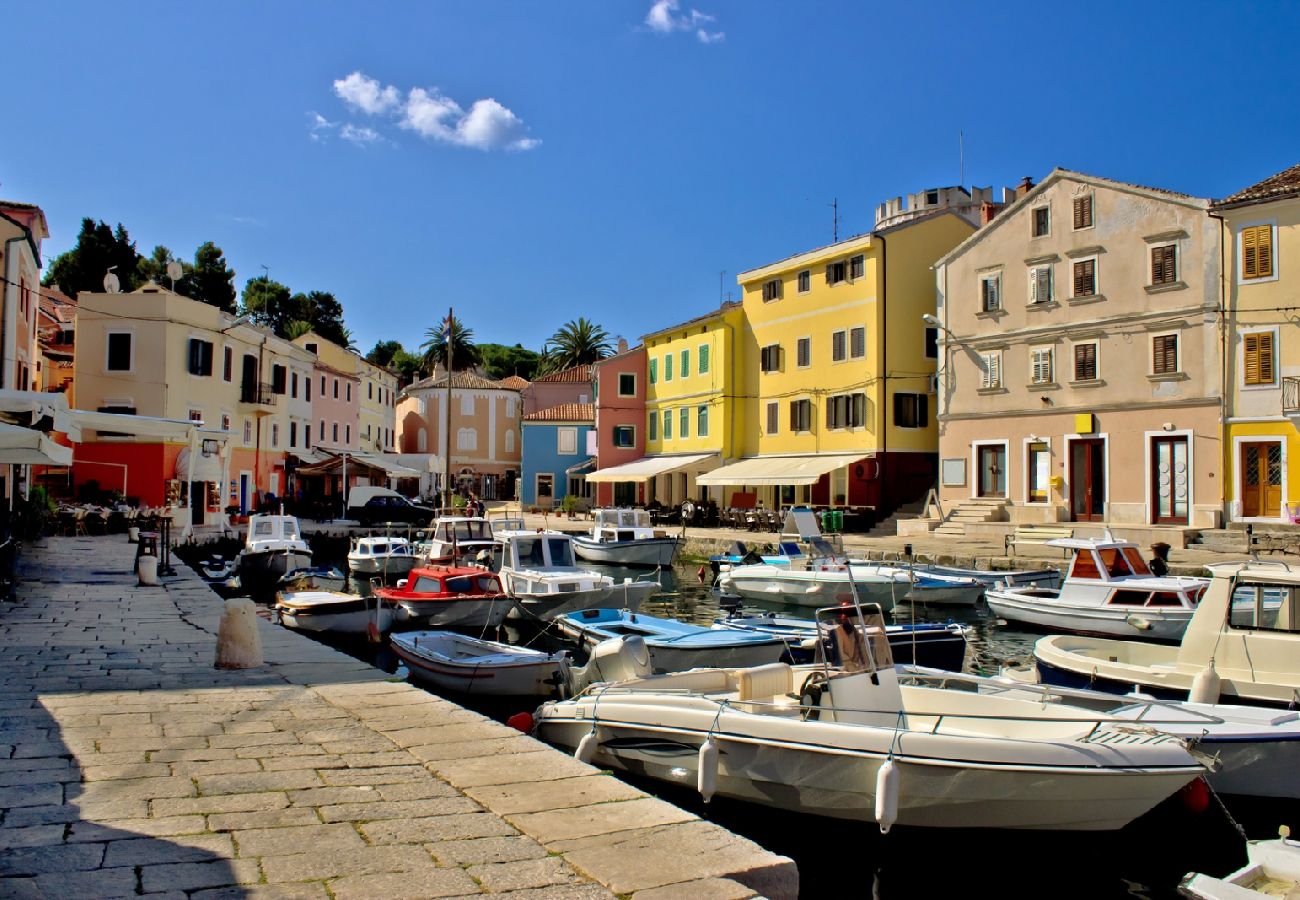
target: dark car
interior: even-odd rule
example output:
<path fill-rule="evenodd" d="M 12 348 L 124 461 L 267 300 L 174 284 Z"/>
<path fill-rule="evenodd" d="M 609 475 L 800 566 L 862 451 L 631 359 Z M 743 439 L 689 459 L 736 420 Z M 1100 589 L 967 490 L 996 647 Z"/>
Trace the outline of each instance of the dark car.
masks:
<path fill-rule="evenodd" d="M 434 522 L 437 517 L 437 511 L 431 508 L 414 504 L 403 497 L 393 494 L 383 494 L 371 497 L 360 505 L 349 505 L 348 510 L 349 516 L 364 525 L 394 522 L 425 526 Z"/>

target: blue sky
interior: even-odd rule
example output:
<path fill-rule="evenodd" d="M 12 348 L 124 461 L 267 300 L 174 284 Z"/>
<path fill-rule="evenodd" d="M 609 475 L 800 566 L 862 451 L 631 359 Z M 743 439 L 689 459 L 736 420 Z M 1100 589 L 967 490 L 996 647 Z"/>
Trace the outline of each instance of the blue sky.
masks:
<path fill-rule="evenodd" d="M 221 245 L 243 283 L 263 269 L 295 290 L 327 289 L 338 294 L 361 350 L 392 337 L 413 348 L 450 305 L 481 340 L 537 347 L 562 323 L 583 314 L 629 340 L 717 305 L 720 272 L 735 293 L 735 273 L 830 241 L 832 198 L 841 204 L 841 236 L 871 229 L 875 205 L 889 197 L 958 181 L 957 132 L 965 133 L 966 183 L 1001 187 L 1059 166 L 1210 197 L 1224 195 L 1300 161 L 1300 68 L 1294 62 L 1300 3 L 1108 3 L 1078 5 L 825 2 L 597 0 L 278 3 L 23 3 L 5 9 L 10 45 L 29 49 L 10 58 L 0 159 L 0 197 L 41 204 L 51 224 L 50 257 L 71 245 L 83 215 L 125 224 L 143 253 L 160 243 L 187 257 L 205 239 Z"/>

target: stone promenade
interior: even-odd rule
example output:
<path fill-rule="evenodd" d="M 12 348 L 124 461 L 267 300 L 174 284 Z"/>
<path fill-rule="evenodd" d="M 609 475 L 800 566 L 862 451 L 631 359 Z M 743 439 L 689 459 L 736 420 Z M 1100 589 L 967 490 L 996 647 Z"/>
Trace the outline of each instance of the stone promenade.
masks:
<path fill-rule="evenodd" d="M 130 571 L 134 548 L 119 536 L 48 539 L 42 547 L 25 547 L 18 601 L 0 607 L 0 897 L 305 898 L 410 898 L 503 895 L 516 900 L 629 896 L 644 900 L 796 897 L 799 877 L 793 863 L 529 738 L 278 626 L 260 623 L 267 666 L 237 673 L 212 668 L 221 600 L 185 567 L 162 588 L 138 588 Z"/>

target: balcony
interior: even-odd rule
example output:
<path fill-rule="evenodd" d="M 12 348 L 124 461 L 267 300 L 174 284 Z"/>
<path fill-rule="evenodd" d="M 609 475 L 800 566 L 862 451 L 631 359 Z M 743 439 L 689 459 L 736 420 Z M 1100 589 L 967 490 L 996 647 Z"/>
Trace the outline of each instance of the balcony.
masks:
<path fill-rule="evenodd" d="M 1282 381 L 1282 413 L 1287 416 L 1300 416 L 1300 377 L 1294 376 L 1283 376 Z"/>
<path fill-rule="evenodd" d="M 241 386 L 240 403 L 258 406 L 273 407 L 276 403 L 276 395 L 271 384 L 266 383 L 244 382 Z"/>

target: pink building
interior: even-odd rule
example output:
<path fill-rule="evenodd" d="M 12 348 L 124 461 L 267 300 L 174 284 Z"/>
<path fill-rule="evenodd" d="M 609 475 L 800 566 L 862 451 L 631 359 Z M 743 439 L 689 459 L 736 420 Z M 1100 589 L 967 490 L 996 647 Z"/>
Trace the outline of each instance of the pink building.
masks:
<path fill-rule="evenodd" d="M 646 419 L 645 397 L 646 393 L 646 354 L 643 344 L 628 350 L 624 341 L 619 352 L 593 365 L 596 396 L 595 415 L 597 438 L 595 470 L 603 469 L 640 459 L 646 454 L 644 427 Z M 627 482 L 609 483 L 596 483 L 594 501 L 597 506 L 627 506 L 643 502 L 643 485 Z"/>
<path fill-rule="evenodd" d="M 539 377 L 522 389 L 523 413 L 527 415 L 562 404 L 575 403 L 584 404 L 592 402 L 593 384 L 593 366 L 588 364 L 570 368 Z"/>
<path fill-rule="evenodd" d="M 313 416 L 311 446 L 325 450 L 354 452 L 359 450 L 360 425 L 359 420 L 359 380 L 356 376 L 331 367 L 318 360 L 313 367 L 313 382 L 311 390 Z"/>

